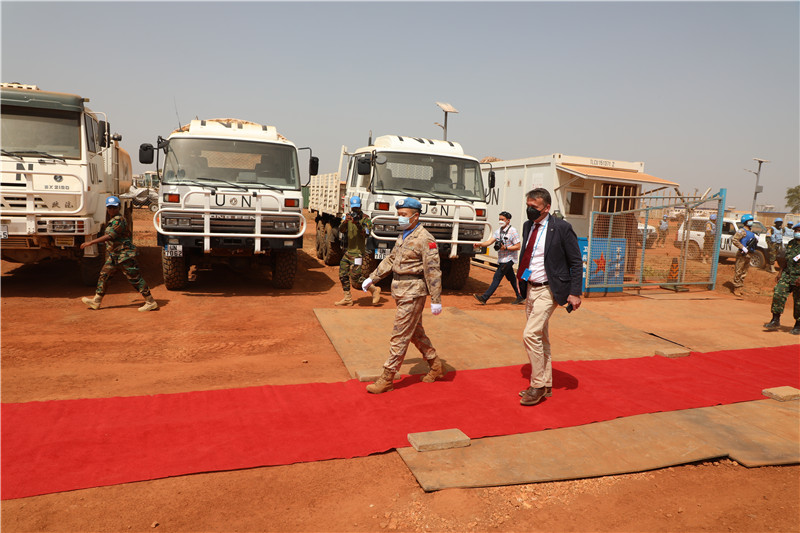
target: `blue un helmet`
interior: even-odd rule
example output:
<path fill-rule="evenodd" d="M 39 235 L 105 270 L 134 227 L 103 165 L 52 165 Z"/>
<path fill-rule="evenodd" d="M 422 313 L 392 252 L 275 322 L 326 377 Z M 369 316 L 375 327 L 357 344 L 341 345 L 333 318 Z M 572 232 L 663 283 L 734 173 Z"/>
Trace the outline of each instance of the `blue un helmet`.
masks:
<path fill-rule="evenodd" d="M 350 199 L 350 207 L 353 208 L 361 208 L 361 198 L 357 196 L 352 196 Z"/>
<path fill-rule="evenodd" d="M 118 197 L 116 196 L 111 196 L 106 199 L 106 204 L 105 202 L 106 207 L 119 207 L 120 205 L 120 201 Z"/>
<path fill-rule="evenodd" d="M 712 213 L 709 218 L 710 218 L 711 221 L 716 221 L 717 219 L 717 215 Z"/>
<path fill-rule="evenodd" d="M 778 226 L 782 225 L 783 221 L 782 218 L 779 217 L 774 220 L 774 224 L 777 226 Z"/>
<path fill-rule="evenodd" d="M 749 214 L 746 214 L 741 217 L 741 222 L 742 224 L 747 225 L 748 222 L 752 222 L 754 219 L 753 215 Z"/>

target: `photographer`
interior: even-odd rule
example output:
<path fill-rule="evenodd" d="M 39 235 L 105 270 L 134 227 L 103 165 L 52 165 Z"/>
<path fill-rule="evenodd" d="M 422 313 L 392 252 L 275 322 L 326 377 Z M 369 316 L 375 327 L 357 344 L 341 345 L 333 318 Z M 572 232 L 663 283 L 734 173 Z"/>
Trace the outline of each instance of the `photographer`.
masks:
<path fill-rule="evenodd" d="M 499 214 L 500 228 L 494 232 L 493 236 L 488 240 L 474 245 L 475 248 L 493 245 L 498 257 L 498 265 L 491 284 L 483 295 L 472 294 L 481 304 L 485 304 L 498 287 L 504 277 L 509 281 L 514 289 L 516 298 L 513 304 L 518 305 L 524 302 L 525 298 L 521 294 L 515 276 L 513 266 L 516 259 L 516 253 L 520 248 L 520 238 L 516 229 L 510 225 L 511 213 L 504 211 Z"/>
<path fill-rule="evenodd" d="M 334 304 L 338 306 L 350 306 L 354 305 L 350 291 L 351 285 L 359 288 L 365 279 L 362 270 L 364 257 L 366 253 L 366 239 L 372 229 L 372 223 L 368 216 L 361 211 L 361 198 L 353 195 L 349 200 L 351 211 L 345 215 L 339 226 L 340 240 L 345 251 L 339 265 L 339 277 L 344 293 L 344 298 Z M 380 302 L 380 287 L 369 287 L 374 306 Z"/>

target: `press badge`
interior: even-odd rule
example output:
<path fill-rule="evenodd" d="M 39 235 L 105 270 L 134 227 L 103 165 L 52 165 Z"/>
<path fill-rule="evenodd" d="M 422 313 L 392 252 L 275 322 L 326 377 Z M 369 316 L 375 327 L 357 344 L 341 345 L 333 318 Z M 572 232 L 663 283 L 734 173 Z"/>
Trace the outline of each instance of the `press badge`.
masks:
<path fill-rule="evenodd" d="M 532 270 L 528 268 L 527 270 L 526 268 L 521 276 L 521 279 L 524 281 L 528 281 L 532 273 Z"/>
<path fill-rule="evenodd" d="M 354 264 L 357 265 L 362 265 L 363 259 L 360 257 L 356 257 L 358 258 L 354 258 Z"/>

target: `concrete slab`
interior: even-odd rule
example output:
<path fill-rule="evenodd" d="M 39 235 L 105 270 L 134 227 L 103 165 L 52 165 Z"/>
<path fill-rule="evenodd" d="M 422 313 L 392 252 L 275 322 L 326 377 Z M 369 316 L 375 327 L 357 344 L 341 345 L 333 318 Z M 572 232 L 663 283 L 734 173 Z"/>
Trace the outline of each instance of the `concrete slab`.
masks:
<path fill-rule="evenodd" d="M 655 355 L 660 356 L 671 358 L 683 357 L 691 355 L 691 351 L 684 348 L 675 347 L 670 349 L 660 349 L 655 351 Z"/>
<path fill-rule="evenodd" d="M 470 438 L 460 430 L 456 428 L 449 429 L 425 432 L 413 433 L 408 434 L 408 441 L 417 452 L 421 452 L 466 447 L 470 445 Z"/>
<path fill-rule="evenodd" d="M 799 463 L 800 457 L 800 402 L 784 403 L 771 400 L 764 400 L 723 406 L 641 415 L 582 426 L 474 440 L 469 448 L 420 453 L 409 447 L 397 450 L 424 490 L 428 491 L 446 488 L 492 486 L 583 478 L 641 471 L 728 456 L 747 466 Z"/>
<path fill-rule="evenodd" d="M 475 369 L 524 364 L 528 362 L 521 338 L 526 319 L 524 309 L 467 311 L 445 307 L 441 315 L 434 317 L 427 313 L 423 317 L 424 327 L 448 370 Z M 549 323 L 554 360 L 586 360 L 651 356 L 658 349 L 665 350 L 674 349 L 674 344 L 588 310 L 567 314 L 565 310 L 559 308 Z M 388 345 L 395 313 L 393 309 L 327 309 L 314 309 L 315 314 L 352 377 L 361 379 L 380 367 L 388 355 Z M 421 374 L 428 372 L 428 366 L 416 349 L 412 346 L 400 370 L 400 374 Z"/>
<path fill-rule="evenodd" d="M 783 386 L 763 390 L 762 393 L 769 398 L 779 401 L 790 401 L 800 399 L 800 390 L 790 386 Z"/>

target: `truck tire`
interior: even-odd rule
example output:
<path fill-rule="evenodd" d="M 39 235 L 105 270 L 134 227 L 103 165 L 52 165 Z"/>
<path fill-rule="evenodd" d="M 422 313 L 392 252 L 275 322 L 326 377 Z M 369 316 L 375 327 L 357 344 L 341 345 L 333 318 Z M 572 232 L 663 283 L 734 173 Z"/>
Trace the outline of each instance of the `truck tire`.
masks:
<path fill-rule="evenodd" d="M 750 255 L 750 266 L 757 269 L 762 269 L 766 268 L 767 264 L 766 256 L 763 250 L 757 249 Z"/>
<path fill-rule="evenodd" d="M 298 262 L 297 249 L 282 249 L 280 250 L 273 250 L 272 255 L 272 273 L 273 287 L 279 289 L 292 289 L 296 275 Z"/>
<path fill-rule="evenodd" d="M 100 271 L 105 261 L 104 255 L 100 255 L 96 257 L 81 257 L 79 264 L 81 281 L 84 286 L 96 286 L 97 284 Z"/>
<path fill-rule="evenodd" d="M 164 283 L 167 290 L 179 290 L 184 288 L 188 282 L 188 269 L 186 265 L 186 260 L 185 256 L 177 257 L 167 257 L 162 247 L 162 271 Z"/>
<path fill-rule="evenodd" d="M 688 242 L 687 255 L 688 260 L 698 260 L 700 257 L 700 248 L 698 244 L 693 241 Z"/>
<path fill-rule="evenodd" d="M 464 256 L 459 256 L 453 259 L 442 259 L 442 287 L 446 289 L 453 289 L 457 290 L 463 288 L 469 276 L 471 256 L 466 255 Z"/>
<path fill-rule="evenodd" d="M 341 260 L 343 253 L 339 244 L 337 235 L 338 231 L 338 228 L 334 228 L 329 222 L 325 226 L 325 248 L 324 261 L 327 266 L 338 266 Z"/>
<path fill-rule="evenodd" d="M 149 208 L 150 211 L 154 213 L 157 211 L 158 211 L 159 207 L 157 203 L 150 203 Z"/>

